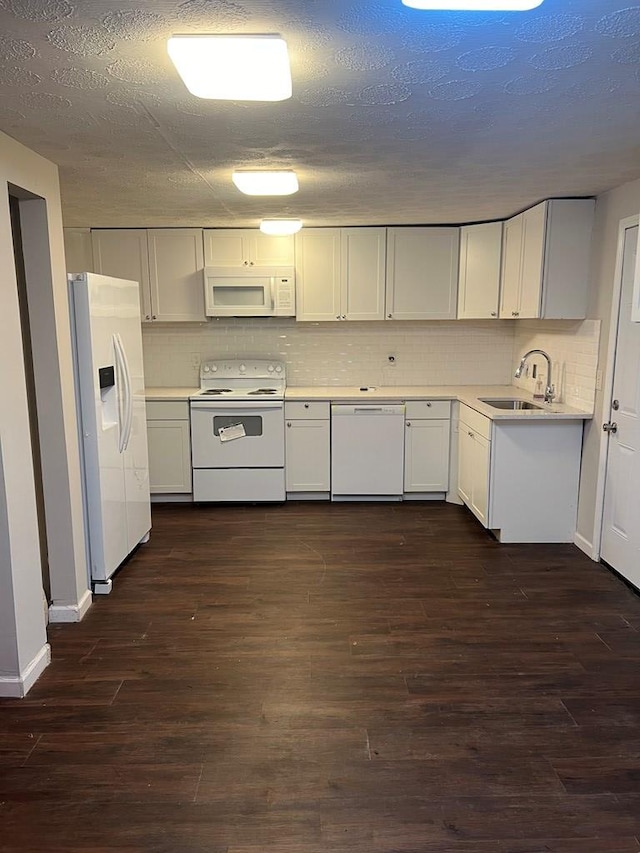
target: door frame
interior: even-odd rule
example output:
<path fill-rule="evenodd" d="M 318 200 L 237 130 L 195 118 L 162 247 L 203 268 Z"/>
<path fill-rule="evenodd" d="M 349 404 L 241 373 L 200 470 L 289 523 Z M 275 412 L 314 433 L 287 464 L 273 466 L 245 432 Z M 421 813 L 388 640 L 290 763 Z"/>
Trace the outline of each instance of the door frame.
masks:
<path fill-rule="evenodd" d="M 640 225 L 640 215 L 636 215 L 619 220 L 615 271 L 614 276 L 606 367 L 604 373 L 602 417 L 608 419 L 613 391 L 619 328 L 625 236 L 627 230 Z M 594 561 L 600 561 L 603 533 L 605 502 L 605 493 L 608 461 L 609 435 L 601 432 L 595 507 L 595 521 L 591 556 Z"/>

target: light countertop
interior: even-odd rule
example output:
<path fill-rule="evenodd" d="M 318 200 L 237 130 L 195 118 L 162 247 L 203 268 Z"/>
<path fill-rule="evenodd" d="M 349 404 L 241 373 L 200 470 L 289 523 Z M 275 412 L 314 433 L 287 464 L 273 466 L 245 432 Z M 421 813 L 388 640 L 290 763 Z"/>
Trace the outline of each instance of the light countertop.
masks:
<path fill-rule="evenodd" d="M 510 385 L 498 385 L 484 386 L 472 385 L 468 386 L 386 386 L 371 387 L 364 392 L 357 387 L 311 386 L 302 387 L 288 386 L 285 395 L 286 401 L 329 401 L 337 403 L 377 401 L 399 402 L 409 400 L 447 400 L 458 401 L 472 408 L 492 420 L 590 420 L 593 416 L 592 412 L 571 407 L 563 403 L 545 404 L 539 400 L 542 409 L 522 410 L 505 410 L 493 408 L 479 398 L 512 398 L 532 401 L 532 397 L 521 389 Z M 198 387 L 152 387 L 145 390 L 147 401 L 187 400 L 200 392 Z"/>

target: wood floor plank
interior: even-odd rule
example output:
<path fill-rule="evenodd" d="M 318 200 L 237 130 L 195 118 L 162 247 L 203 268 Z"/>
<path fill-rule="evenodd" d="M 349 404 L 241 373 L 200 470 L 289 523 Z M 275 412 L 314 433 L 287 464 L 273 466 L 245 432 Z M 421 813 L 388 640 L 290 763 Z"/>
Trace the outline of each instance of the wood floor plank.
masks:
<path fill-rule="evenodd" d="M 640 813 L 640 600 L 619 579 L 570 545 L 500 546 L 465 509 L 437 502 L 399 504 L 286 504 L 282 506 L 154 506 L 152 538 L 118 573 L 111 596 L 97 598 L 82 624 L 49 626 L 53 662 L 25 700 L 0 700 L 0 853 L 390 853 L 639 853 Z"/>

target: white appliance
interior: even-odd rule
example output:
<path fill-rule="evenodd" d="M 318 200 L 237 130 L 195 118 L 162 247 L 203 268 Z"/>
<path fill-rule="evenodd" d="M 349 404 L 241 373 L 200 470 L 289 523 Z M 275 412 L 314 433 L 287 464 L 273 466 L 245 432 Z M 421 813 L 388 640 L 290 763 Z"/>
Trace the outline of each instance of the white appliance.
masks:
<path fill-rule="evenodd" d="M 405 404 L 367 404 L 363 405 L 331 405 L 332 429 L 331 458 L 331 500 L 361 499 L 368 495 L 382 498 L 401 499 L 404 489 L 404 436 Z"/>
<path fill-rule="evenodd" d="M 195 502 L 272 502 L 285 500 L 284 447 L 284 397 L 286 382 L 285 365 L 280 362 L 260 360 L 205 361 L 200 368 L 201 391 L 190 399 L 193 479 L 193 496 Z"/>
<path fill-rule="evenodd" d="M 249 266 L 245 268 L 227 267 L 205 267 L 205 312 L 207 316 L 261 317 L 274 316 L 295 316 L 295 272 L 293 267 L 259 267 Z"/>
<path fill-rule="evenodd" d="M 139 288 L 138 283 L 90 273 L 68 275 L 71 308 L 76 390 L 81 421 L 80 425 L 90 580 L 96 593 L 110 593 L 112 575 L 141 541 L 146 541 L 151 527 L 147 442 Z"/>

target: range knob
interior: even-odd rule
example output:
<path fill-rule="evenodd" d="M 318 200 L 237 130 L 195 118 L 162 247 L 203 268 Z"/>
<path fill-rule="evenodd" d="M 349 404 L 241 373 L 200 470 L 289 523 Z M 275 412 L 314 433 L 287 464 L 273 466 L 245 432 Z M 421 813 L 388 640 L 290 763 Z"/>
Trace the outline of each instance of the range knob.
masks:
<path fill-rule="evenodd" d="M 274 366 L 275 365 L 269 364 L 267 369 L 269 373 L 273 373 L 275 369 Z"/>
<path fill-rule="evenodd" d="M 211 368 L 207 365 L 208 366 L 204 366 L 203 370 L 205 374 L 206 373 L 210 372 Z"/>
<path fill-rule="evenodd" d="M 246 371 L 246 366 L 245 364 L 241 364 L 240 363 L 239 368 L 240 373 L 245 373 Z"/>
<path fill-rule="evenodd" d="M 277 373 L 281 373 L 282 371 L 282 367 L 281 365 L 277 365 L 276 368 L 275 367 Z"/>
<path fill-rule="evenodd" d="M 214 364 L 213 366 L 212 364 L 211 371 L 213 372 L 217 372 L 218 370 L 218 366 Z"/>

